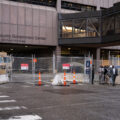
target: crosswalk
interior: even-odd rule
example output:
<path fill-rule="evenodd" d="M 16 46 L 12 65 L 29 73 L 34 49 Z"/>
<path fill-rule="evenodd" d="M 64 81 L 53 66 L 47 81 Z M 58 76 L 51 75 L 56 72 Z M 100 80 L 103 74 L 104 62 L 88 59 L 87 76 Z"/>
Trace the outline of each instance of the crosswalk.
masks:
<path fill-rule="evenodd" d="M 15 112 L 13 111 L 20 110 L 18 111 L 26 110 L 26 112 L 28 108 L 25 106 L 19 106 L 15 105 L 17 104 L 17 101 L 13 99 L 11 99 L 11 97 L 6 95 L 2 95 L 2 93 L 0 93 L 0 112 L 4 112 L 3 113 L 7 111 L 7 112 L 10 111 Z M 11 116 L 10 117 L 5 119 L 6 118 L 2 118 L 0 115 L 0 120 L 42 120 L 42 117 L 39 116 L 35 114 L 31 114 L 33 115 L 25 115 Z M 12 105 L 14 106 L 11 106 Z"/>

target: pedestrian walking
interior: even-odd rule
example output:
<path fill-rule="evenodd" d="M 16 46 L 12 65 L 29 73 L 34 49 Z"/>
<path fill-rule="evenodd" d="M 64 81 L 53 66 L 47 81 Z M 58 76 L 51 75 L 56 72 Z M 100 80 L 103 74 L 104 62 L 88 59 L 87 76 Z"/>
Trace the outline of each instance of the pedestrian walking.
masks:
<path fill-rule="evenodd" d="M 113 66 L 111 64 L 108 70 L 109 82 L 110 84 L 113 83 Z"/>
<path fill-rule="evenodd" d="M 100 85 L 102 82 L 103 84 L 105 79 L 104 74 L 104 67 L 102 66 L 100 66 L 98 73 L 99 71 L 99 81 Z"/>
<path fill-rule="evenodd" d="M 104 82 L 107 83 L 108 83 L 109 79 L 108 73 L 109 69 L 108 71 L 109 67 L 110 66 L 104 66 Z"/>
<path fill-rule="evenodd" d="M 112 84 L 114 87 L 115 83 L 116 77 L 118 74 L 118 70 L 115 66 L 111 67 L 113 68 L 113 74 L 112 78 L 113 76 L 112 80 Z"/>
<path fill-rule="evenodd" d="M 94 65 L 92 65 L 92 79 L 91 83 L 94 84 Z"/>

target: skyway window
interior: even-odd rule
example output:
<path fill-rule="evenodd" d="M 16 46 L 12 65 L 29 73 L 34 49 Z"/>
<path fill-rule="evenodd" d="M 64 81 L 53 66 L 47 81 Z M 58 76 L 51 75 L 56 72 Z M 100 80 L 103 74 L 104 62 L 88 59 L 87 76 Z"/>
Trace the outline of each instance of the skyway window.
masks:
<path fill-rule="evenodd" d="M 96 7 L 94 6 L 86 5 L 75 3 L 68 2 L 64 1 L 62 1 L 62 6 L 61 4 L 62 8 L 67 9 L 73 10 L 84 11 L 95 11 L 96 9 Z"/>
<path fill-rule="evenodd" d="M 56 0 L 8 0 L 10 1 L 21 2 L 30 4 L 41 5 L 53 7 L 57 6 L 56 5 Z"/>

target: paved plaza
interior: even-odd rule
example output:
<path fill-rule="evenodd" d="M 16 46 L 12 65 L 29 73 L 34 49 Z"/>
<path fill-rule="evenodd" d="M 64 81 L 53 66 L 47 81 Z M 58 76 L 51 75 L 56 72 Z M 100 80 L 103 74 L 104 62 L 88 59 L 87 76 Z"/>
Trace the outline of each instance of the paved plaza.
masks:
<path fill-rule="evenodd" d="M 7 83 L 9 84 L 4 84 L 0 85 L 0 120 L 21 120 L 26 120 L 25 117 L 34 116 L 33 118 L 27 120 L 41 120 L 39 119 L 46 120 L 119 120 L 120 118 L 120 113 L 119 115 L 120 107 L 120 87 L 119 85 L 114 87 L 107 85 L 93 85 L 81 84 L 73 85 L 65 87 L 61 86 L 53 86 L 49 85 L 41 86 L 37 86 L 33 84 L 17 83 Z M 19 117 L 15 119 L 15 116 L 23 116 L 23 119 Z"/>

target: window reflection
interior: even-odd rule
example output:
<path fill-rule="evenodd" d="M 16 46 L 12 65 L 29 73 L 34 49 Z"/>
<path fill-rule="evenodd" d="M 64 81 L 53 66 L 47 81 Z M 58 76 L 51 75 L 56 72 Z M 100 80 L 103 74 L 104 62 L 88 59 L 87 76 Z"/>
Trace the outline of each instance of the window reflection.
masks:
<path fill-rule="evenodd" d="M 72 25 L 72 21 L 63 21 L 62 24 L 62 37 L 65 38 L 72 38 L 72 33 L 73 29 Z"/>
<path fill-rule="evenodd" d="M 103 36 L 110 35 L 114 34 L 114 25 L 115 27 L 114 22 L 114 16 L 110 16 L 108 17 L 104 17 L 102 20 L 102 34 Z"/>
<path fill-rule="evenodd" d="M 71 37 L 75 38 L 88 37 L 96 37 L 100 36 L 100 26 L 99 22 L 100 23 L 98 18 L 88 18 L 86 19 L 73 20 L 69 21 L 61 21 L 62 35 L 60 35 L 64 38 L 73 38 Z"/>
<path fill-rule="evenodd" d="M 73 37 L 86 37 L 86 19 L 83 19 L 79 20 L 75 20 L 74 23 L 74 27 L 73 25 L 74 30 L 74 34 Z"/>
<path fill-rule="evenodd" d="M 115 20 L 115 32 L 116 34 L 120 34 L 120 14 L 117 14 Z"/>
<path fill-rule="evenodd" d="M 21 2 L 30 4 L 41 5 L 46 6 L 55 7 L 56 5 L 56 0 L 8 0 L 10 1 Z"/>
<path fill-rule="evenodd" d="M 64 1 L 62 1 L 61 6 L 62 8 L 67 9 L 73 10 L 84 11 L 95 11 L 96 10 L 96 6 L 85 5 L 83 4 L 75 3 Z"/>

